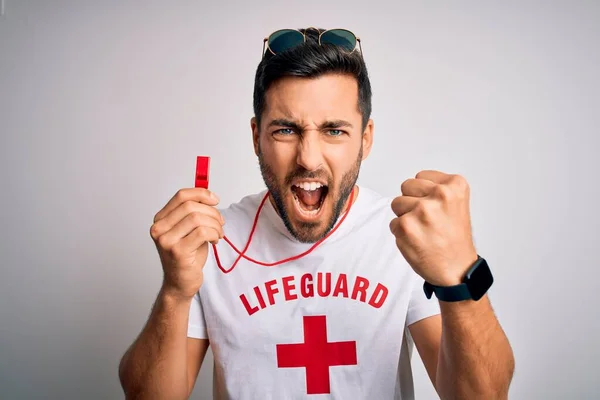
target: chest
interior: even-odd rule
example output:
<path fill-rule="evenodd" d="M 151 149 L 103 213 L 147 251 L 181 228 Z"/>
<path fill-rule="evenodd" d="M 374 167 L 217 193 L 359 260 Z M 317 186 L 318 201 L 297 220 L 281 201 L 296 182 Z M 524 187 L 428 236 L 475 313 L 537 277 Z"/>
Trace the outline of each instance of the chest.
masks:
<path fill-rule="evenodd" d="M 334 338 L 339 341 L 354 340 L 366 344 L 383 336 L 402 337 L 411 287 L 409 268 L 395 246 L 345 246 L 341 243 L 333 243 L 295 261 L 272 267 L 264 267 L 242 259 L 232 271 L 225 273 L 215 265 L 206 265 L 205 280 L 201 293 L 203 309 L 212 346 L 225 346 L 231 350 L 260 352 L 282 343 L 315 343 L 316 349 L 323 348 Z M 226 256 L 221 258 L 225 265 L 229 260 Z M 228 264 L 223 269 L 227 270 Z"/>

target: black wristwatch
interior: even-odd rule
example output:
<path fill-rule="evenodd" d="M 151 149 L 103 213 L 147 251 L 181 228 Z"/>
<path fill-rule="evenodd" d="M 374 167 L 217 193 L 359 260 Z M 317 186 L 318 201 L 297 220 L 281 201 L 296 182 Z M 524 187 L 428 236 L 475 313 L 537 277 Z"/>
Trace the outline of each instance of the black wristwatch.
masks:
<path fill-rule="evenodd" d="M 454 286 L 435 286 L 425 281 L 423 288 L 428 299 L 431 299 L 433 292 L 439 300 L 447 302 L 454 302 L 472 299 L 476 301 L 482 298 L 491 286 L 493 282 L 493 277 L 486 260 L 478 255 L 478 259 L 467 272 L 462 283 Z"/>

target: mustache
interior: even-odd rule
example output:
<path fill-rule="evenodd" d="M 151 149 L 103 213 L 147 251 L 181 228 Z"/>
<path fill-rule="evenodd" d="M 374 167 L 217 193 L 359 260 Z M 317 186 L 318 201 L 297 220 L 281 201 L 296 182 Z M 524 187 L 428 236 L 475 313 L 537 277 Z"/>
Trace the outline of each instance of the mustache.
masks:
<path fill-rule="evenodd" d="M 300 179 L 317 179 L 326 181 L 328 186 L 331 186 L 331 180 L 330 176 L 323 171 L 309 171 L 305 169 L 297 169 L 287 175 L 285 179 L 285 185 L 291 185 L 292 181 L 297 178 Z"/>

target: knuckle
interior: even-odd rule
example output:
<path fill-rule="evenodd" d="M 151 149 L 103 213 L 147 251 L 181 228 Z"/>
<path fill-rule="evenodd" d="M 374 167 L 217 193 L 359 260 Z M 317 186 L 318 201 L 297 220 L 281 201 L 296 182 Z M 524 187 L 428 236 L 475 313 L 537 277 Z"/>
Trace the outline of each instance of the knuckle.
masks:
<path fill-rule="evenodd" d="M 185 201 L 182 205 L 182 207 L 186 214 L 190 214 L 194 212 L 195 210 L 195 205 L 193 201 L 189 200 L 187 201 Z"/>
<path fill-rule="evenodd" d="M 424 201 L 418 201 L 413 209 L 414 213 L 421 217 L 423 217 L 427 215 L 428 213 L 428 207 L 426 202 Z"/>
<path fill-rule="evenodd" d="M 208 234 L 208 228 L 205 226 L 198 226 L 196 229 L 196 233 L 198 236 L 199 237 L 205 240 Z"/>
<path fill-rule="evenodd" d="M 209 238 L 212 240 L 214 238 L 216 231 L 214 228 L 210 227 L 204 227 L 205 231 L 205 237 Z"/>
<path fill-rule="evenodd" d="M 393 211 L 395 215 L 398 215 L 398 204 L 397 199 L 394 199 L 391 203 L 390 207 L 392 211 Z"/>
<path fill-rule="evenodd" d="M 169 250 L 171 245 L 169 240 L 167 236 L 163 235 L 164 236 L 159 237 L 157 241 L 160 248 L 164 250 Z"/>
<path fill-rule="evenodd" d="M 462 175 L 458 174 L 452 174 L 450 178 L 450 182 L 457 185 L 463 186 L 466 184 L 466 180 Z"/>
<path fill-rule="evenodd" d="M 409 181 L 410 180 L 405 180 L 401 185 L 401 192 L 404 193 L 406 192 Z"/>
<path fill-rule="evenodd" d="M 448 186 L 439 184 L 435 186 L 434 191 L 436 197 L 442 200 L 448 200 L 452 197 L 452 193 L 450 188 Z"/>
<path fill-rule="evenodd" d="M 217 235 L 216 234 L 216 230 L 212 228 L 204 226 L 200 228 L 202 229 L 200 234 L 203 241 L 207 242 L 215 239 Z"/>
<path fill-rule="evenodd" d="M 156 223 L 154 223 L 150 228 L 150 236 L 151 236 L 153 240 L 157 240 L 159 236 L 159 229 Z"/>
<path fill-rule="evenodd" d="M 192 212 L 189 218 L 190 218 L 193 225 L 199 227 L 203 225 L 204 221 L 203 215 L 201 213 L 197 212 Z"/>
<path fill-rule="evenodd" d="M 219 236 L 217 229 L 210 227 L 212 228 L 207 228 L 207 230 L 206 234 L 207 240 L 214 240 L 218 238 Z"/>
<path fill-rule="evenodd" d="M 396 216 L 400 217 L 401 216 L 406 213 L 408 208 L 409 202 L 408 202 L 406 197 L 400 197 L 395 200 L 395 201 L 392 206 L 392 209 Z"/>
<path fill-rule="evenodd" d="M 199 190 L 199 202 L 202 204 L 204 204 L 210 196 L 210 192 L 208 189 L 202 188 L 201 188 L 196 189 Z"/>
<path fill-rule="evenodd" d="M 176 193 L 174 197 L 178 202 L 183 203 L 186 199 L 186 190 L 184 189 L 179 189 Z"/>
<path fill-rule="evenodd" d="M 411 221 L 409 217 L 407 216 L 403 217 L 405 218 L 399 218 L 398 227 L 399 230 L 403 233 L 408 233 L 410 229 L 411 225 Z"/>
<path fill-rule="evenodd" d="M 458 193 L 463 194 L 468 193 L 470 189 L 468 182 L 463 176 L 459 175 L 453 175 L 451 178 L 451 182 L 457 189 Z"/>
<path fill-rule="evenodd" d="M 398 227 L 398 218 L 393 218 L 389 225 L 390 232 L 391 231 L 394 235 L 398 235 L 400 233 Z"/>
<path fill-rule="evenodd" d="M 404 235 L 408 233 L 410 228 L 410 220 L 405 214 L 404 216 L 396 218 L 393 229 L 394 229 L 394 233 L 397 235 Z"/>

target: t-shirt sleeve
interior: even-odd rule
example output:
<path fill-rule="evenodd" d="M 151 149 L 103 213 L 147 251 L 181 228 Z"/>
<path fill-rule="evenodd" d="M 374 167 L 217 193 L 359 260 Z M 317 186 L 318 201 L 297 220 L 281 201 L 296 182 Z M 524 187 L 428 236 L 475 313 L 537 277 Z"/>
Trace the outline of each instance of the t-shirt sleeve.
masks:
<path fill-rule="evenodd" d="M 424 279 L 413 271 L 414 277 L 413 282 L 413 286 L 409 302 L 406 321 L 406 327 L 425 318 L 435 315 L 440 314 L 440 310 L 439 303 L 436 297 L 434 296 L 430 299 L 427 298 L 423 289 Z"/>
<path fill-rule="evenodd" d="M 188 327 L 187 336 L 191 338 L 204 339 L 208 339 L 208 334 L 207 332 L 205 319 L 200 296 L 198 291 L 193 298 L 190 308 L 189 313 Z"/>

